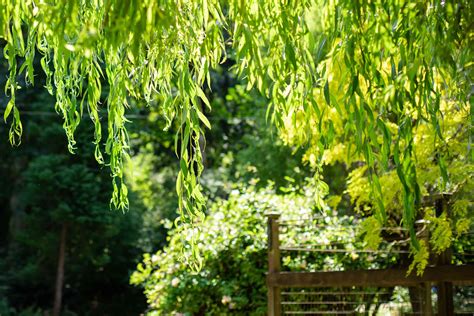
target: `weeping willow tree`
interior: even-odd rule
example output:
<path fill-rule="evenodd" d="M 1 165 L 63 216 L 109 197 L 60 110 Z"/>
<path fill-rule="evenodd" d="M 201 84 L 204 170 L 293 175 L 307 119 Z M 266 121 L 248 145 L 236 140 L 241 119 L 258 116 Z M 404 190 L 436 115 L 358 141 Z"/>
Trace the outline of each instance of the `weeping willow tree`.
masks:
<path fill-rule="evenodd" d="M 301 146 L 312 145 L 315 149 L 311 160 L 318 174 L 324 149 L 333 147 L 335 125 L 326 113 L 337 113 L 345 136 L 353 139 L 347 155 L 362 155 L 368 167 L 372 192 L 377 205 L 375 218 L 383 225 L 387 217 L 381 194 L 380 174 L 393 165 L 403 188 L 403 224 L 412 230 L 412 242 L 414 253 L 421 249 L 413 231 L 413 222 L 420 203 L 420 190 L 416 172 L 413 129 L 422 124 L 428 126 L 427 132 L 434 136 L 433 147 L 446 141 L 440 121 L 445 114 L 440 105 L 445 99 L 465 107 L 471 97 L 473 30 L 473 5 L 471 1 L 438 1 L 266 0 L 180 0 L 176 1 L 126 0 L 3 0 L 0 15 L 0 38 L 4 40 L 4 56 L 11 72 L 4 88 L 9 98 L 3 118 L 11 124 L 9 139 L 15 145 L 20 143 L 22 130 L 20 105 L 14 102 L 20 76 L 24 76 L 26 85 L 34 84 L 33 60 L 38 53 L 47 78 L 46 89 L 56 97 L 55 109 L 62 117 L 71 153 L 75 150 L 74 132 L 82 119 L 88 116 L 95 127 L 95 156 L 98 162 L 110 166 L 114 192 L 110 203 L 119 208 L 127 208 L 127 188 L 124 182 L 124 169 L 128 156 L 128 144 L 126 111 L 132 98 L 143 100 L 150 106 L 158 107 L 169 124 L 179 125 L 175 147 L 181 165 L 176 184 L 182 221 L 190 223 L 202 217 L 205 200 L 199 182 L 203 166 L 199 141 L 210 124 L 204 113 L 212 109 L 202 87 L 211 83 L 210 71 L 227 58 L 235 60 L 234 70 L 246 81 L 248 89 L 256 89 L 268 98 L 268 118 L 283 132 L 295 127 L 303 132 L 295 143 Z M 318 10 L 318 32 L 310 31 L 308 25 L 314 22 L 307 13 L 312 10 Z M 441 153 L 437 160 L 445 184 L 450 180 Z M 101 129 L 101 113 L 106 113 L 107 131 Z M 399 127 L 396 131 L 388 127 L 393 123 Z M 109 87 L 106 92 L 102 85 L 106 81 Z M 470 116 L 464 124 L 473 124 Z M 336 75 L 338 79 L 337 87 L 333 81 Z"/>

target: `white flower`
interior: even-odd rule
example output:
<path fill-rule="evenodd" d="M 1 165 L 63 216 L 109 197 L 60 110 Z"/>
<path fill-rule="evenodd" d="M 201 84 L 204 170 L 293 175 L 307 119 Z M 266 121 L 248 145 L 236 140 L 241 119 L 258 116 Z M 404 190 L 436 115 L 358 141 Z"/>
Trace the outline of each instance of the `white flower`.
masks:
<path fill-rule="evenodd" d="M 232 300 L 230 296 L 224 295 L 226 296 L 223 296 L 221 301 L 224 305 L 231 302 Z"/>
<path fill-rule="evenodd" d="M 180 279 L 176 277 L 172 279 L 171 284 L 173 287 L 177 287 L 179 285 L 180 281 Z"/>

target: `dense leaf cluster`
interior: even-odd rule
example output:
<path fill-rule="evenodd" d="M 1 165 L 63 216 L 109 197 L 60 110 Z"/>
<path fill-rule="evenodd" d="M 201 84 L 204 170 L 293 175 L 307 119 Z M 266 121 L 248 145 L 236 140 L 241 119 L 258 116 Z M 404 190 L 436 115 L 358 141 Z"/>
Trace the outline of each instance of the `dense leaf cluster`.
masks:
<path fill-rule="evenodd" d="M 294 126 L 303 134 L 294 144 L 303 145 L 312 144 L 316 149 L 310 159 L 318 169 L 324 148 L 335 146 L 334 135 L 336 128 L 342 128 L 344 137 L 351 139 L 347 155 L 361 155 L 368 166 L 370 188 L 377 206 L 376 218 L 382 223 L 387 221 L 379 175 L 393 164 L 403 191 L 403 222 L 412 232 L 412 242 L 415 250 L 419 249 L 412 226 L 421 202 L 420 185 L 416 169 L 414 128 L 423 125 L 439 146 L 447 143 L 439 120 L 446 114 L 441 105 L 446 100 L 463 109 L 471 97 L 472 63 L 472 18 L 473 10 L 471 1 L 386 1 L 364 2 L 346 0 L 332 1 L 265 1 L 261 0 L 220 2 L 216 0 L 186 1 L 100 1 L 29 1 L 7 0 L 0 15 L 0 38 L 7 40 L 3 55 L 9 62 L 10 75 L 4 89 L 11 96 L 4 113 L 5 120 L 11 119 L 10 141 L 17 144 L 23 130 L 15 99 L 19 76 L 25 74 L 27 84 L 34 83 L 33 58 L 37 50 L 42 54 L 42 67 L 48 78 L 46 88 L 56 96 L 55 108 L 62 116 L 71 152 L 75 147 L 74 133 L 84 112 L 88 112 L 95 127 L 96 159 L 103 163 L 99 109 L 101 93 L 107 94 L 107 132 L 105 147 L 113 179 L 112 204 L 127 208 L 127 188 L 124 183 L 123 171 L 129 148 L 125 114 L 130 97 L 145 100 L 149 105 L 159 107 L 170 123 L 174 120 L 179 124 L 175 148 L 181 162 L 176 185 L 181 220 L 191 223 L 202 219 L 204 200 L 199 179 L 203 169 L 201 143 L 204 127 L 211 128 L 203 106 L 209 110 L 210 104 L 203 90 L 203 85 L 210 85 L 210 71 L 226 58 L 226 45 L 230 45 L 236 62 L 235 71 L 247 80 L 249 90 L 254 87 L 269 98 L 269 117 L 284 132 Z M 445 183 L 448 179 L 444 155 L 440 154 L 437 161 Z M 318 10 L 318 22 L 310 30 L 310 9 Z M 328 116 L 336 114 L 342 118 L 340 126 Z M 107 93 L 102 87 L 105 79 L 110 87 Z M 310 132 L 313 125 L 317 125 L 318 133 Z M 306 123 L 296 127 L 299 117 Z M 389 127 L 396 123 L 396 131 Z"/>

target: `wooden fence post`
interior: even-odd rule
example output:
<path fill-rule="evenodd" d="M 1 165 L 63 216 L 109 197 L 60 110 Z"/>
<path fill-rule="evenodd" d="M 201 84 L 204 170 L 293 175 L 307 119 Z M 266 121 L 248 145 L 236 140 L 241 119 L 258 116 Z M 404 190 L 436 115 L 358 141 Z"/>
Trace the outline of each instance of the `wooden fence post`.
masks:
<path fill-rule="evenodd" d="M 279 230 L 279 225 L 278 220 L 280 216 L 279 214 L 268 214 L 268 264 L 269 268 L 268 272 L 269 274 L 280 273 L 280 253 Z M 281 289 L 273 284 L 268 283 L 268 316 L 281 316 Z"/>
<path fill-rule="evenodd" d="M 453 288 L 452 282 L 439 282 L 438 285 L 438 315 L 443 315 L 450 316 L 454 315 Z M 436 216 L 441 216 L 443 212 L 446 212 L 446 215 L 449 216 L 449 211 L 447 207 L 449 196 L 442 194 L 439 199 L 435 201 Z M 452 253 L 450 248 L 448 248 L 438 256 L 437 265 L 450 265 L 451 261 Z"/>
<path fill-rule="evenodd" d="M 432 316 L 433 314 L 431 294 L 431 282 L 424 282 L 420 284 L 421 290 L 421 310 L 422 314 L 428 316 Z M 426 242 L 426 244 L 429 248 L 429 241 L 430 237 L 429 230 L 429 223 L 424 221 L 419 221 L 418 224 L 421 224 L 421 233 L 419 237 Z"/>

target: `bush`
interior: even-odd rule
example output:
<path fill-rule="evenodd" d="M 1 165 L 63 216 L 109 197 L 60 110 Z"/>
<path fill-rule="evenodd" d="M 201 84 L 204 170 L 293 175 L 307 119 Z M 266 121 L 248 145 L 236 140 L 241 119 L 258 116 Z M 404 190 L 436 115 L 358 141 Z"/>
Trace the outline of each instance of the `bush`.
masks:
<path fill-rule="evenodd" d="M 185 238 L 193 232 L 191 226 L 179 231 L 175 229 L 170 232 L 169 245 L 155 254 L 145 254 L 143 260 L 131 277 L 132 284 L 144 286 L 150 309 L 149 315 L 173 314 L 178 315 L 264 315 L 266 311 L 266 295 L 265 274 L 267 270 L 267 252 L 266 213 L 280 211 L 283 218 L 300 218 L 317 214 L 322 215 L 315 207 L 314 194 L 303 194 L 295 192 L 283 196 L 274 194 L 271 188 L 258 191 L 250 188 L 242 191 L 234 190 L 227 200 L 218 200 L 210 207 L 208 217 L 198 225 L 200 230 L 199 247 L 203 261 L 202 270 L 193 272 L 182 258 L 190 255 L 191 250 Z M 373 267 L 379 265 L 372 256 L 355 256 L 351 251 L 330 256 L 312 253 L 300 254 L 296 257 L 282 256 L 282 268 L 288 270 L 331 270 L 349 267 Z M 353 226 L 355 218 L 346 216 L 322 216 L 320 220 L 333 229 L 322 229 L 301 234 L 291 231 L 281 236 L 282 244 L 291 244 L 302 243 L 313 244 L 322 240 L 350 241 L 355 248 L 362 248 L 361 242 L 354 241 L 355 232 Z M 333 214 L 327 209 L 327 214 Z M 345 229 L 334 229 L 338 227 Z"/>

